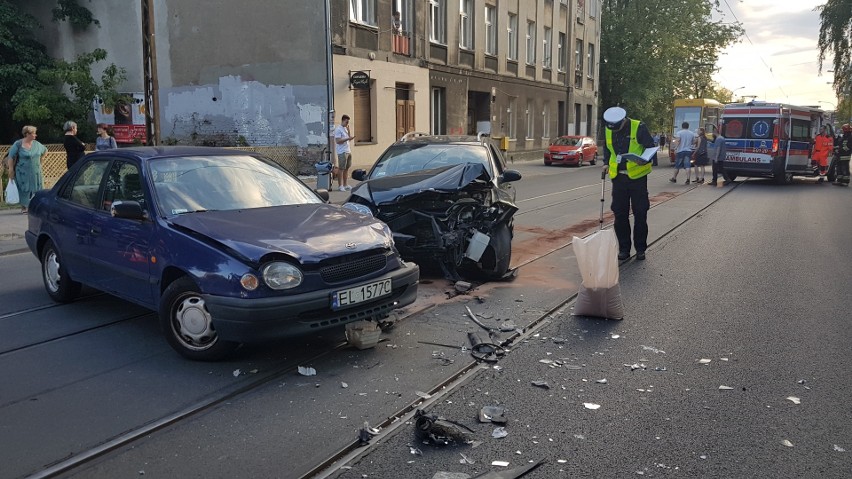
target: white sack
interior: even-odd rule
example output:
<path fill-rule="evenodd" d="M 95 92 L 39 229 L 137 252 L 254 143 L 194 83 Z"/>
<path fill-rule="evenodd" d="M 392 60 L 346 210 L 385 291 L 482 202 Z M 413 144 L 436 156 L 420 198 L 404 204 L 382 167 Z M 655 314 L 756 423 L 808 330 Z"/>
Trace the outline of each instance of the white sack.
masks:
<path fill-rule="evenodd" d="M 613 229 L 603 229 L 584 238 L 573 237 L 572 245 L 577 258 L 583 286 L 589 289 L 610 288 L 618 284 L 619 275 L 617 255 L 618 251 L 618 242 Z"/>

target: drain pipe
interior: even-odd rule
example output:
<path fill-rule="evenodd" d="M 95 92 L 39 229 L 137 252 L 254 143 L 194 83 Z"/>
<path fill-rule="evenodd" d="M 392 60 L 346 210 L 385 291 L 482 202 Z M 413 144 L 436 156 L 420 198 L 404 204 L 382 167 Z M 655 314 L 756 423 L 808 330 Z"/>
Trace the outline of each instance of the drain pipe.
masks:
<path fill-rule="evenodd" d="M 324 0 L 325 16 L 326 54 L 327 99 L 328 113 L 327 118 L 328 126 L 327 151 L 325 161 L 332 162 L 332 156 L 336 150 L 336 146 L 334 140 L 335 117 L 334 104 L 334 88 L 333 63 L 331 25 L 331 13 L 330 0 Z"/>

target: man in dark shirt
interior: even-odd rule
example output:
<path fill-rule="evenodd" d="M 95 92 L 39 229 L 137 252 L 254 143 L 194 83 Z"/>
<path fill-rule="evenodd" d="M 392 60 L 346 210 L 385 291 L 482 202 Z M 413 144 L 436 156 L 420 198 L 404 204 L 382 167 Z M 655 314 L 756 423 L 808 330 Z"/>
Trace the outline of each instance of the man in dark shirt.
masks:
<path fill-rule="evenodd" d="M 619 107 L 612 107 L 605 111 L 603 117 L 606 128 L 606 160 L 604 172 L 609 174 L 612 181 L 612 203 L 611 208 L 615 216 L 614 227 L 619 244 L 618 260 L 625 260 L 630 256 L 631 244 L 631 229 L 629 218 L 631 207 L 634 216 L 633 239 L 632 243 L 636 250 L 636 260 L 644 260 L 647 247 L 648 228 L 647 223 L 647 213 L 650 207 L 647 185 L 647 176 L 651 170 L 651 163 L 634 162 L 621 157 L 627 153 L 641 155 L 645 149 L 655 146 L 653 138 L 645 125 L 639 121 L 628 118 L 624 109 Z"/>

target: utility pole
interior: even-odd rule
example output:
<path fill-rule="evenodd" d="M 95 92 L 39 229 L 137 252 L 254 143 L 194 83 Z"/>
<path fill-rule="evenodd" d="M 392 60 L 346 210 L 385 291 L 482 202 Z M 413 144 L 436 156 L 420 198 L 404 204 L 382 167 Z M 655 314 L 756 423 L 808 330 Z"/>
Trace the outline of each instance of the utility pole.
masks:
<path fill-rule="evenodd" d="M 336 151 L 336 146 L 334 140 L 335 114 L 334 107 L 334 89 L 333 66 L 332 41 L 331 28 L 331 17 L 330 0 L 325 0 L 324 5 L 325 10 L 326 60 L 327 90 L 328 120 L 328 136 L 327 140 L 328 156 L 327 160 L 333 163 L 332 156 Z"/>
<path fill-rule="evenodd" d="M 155 18 L 153 8 L 153 0 L 140 0 L 141 4 L 142 33 L 144 85 L 146 133 L 148 145 L 159 145 L 160 137 L 159 115 L 160 113 L 155 34 Z"/>

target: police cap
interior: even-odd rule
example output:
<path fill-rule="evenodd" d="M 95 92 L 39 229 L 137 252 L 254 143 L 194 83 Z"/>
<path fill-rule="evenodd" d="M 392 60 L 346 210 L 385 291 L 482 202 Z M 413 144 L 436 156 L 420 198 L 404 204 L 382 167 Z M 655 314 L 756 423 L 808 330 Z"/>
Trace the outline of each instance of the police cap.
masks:
<path fill-rule="evenodd" d="M 604 122 L 606 127 L 612 130 L 617 130 L 625 119 L 626 117 L 626 110 L 620 107 L 610 107 L 604 112 L 603 117 Z"/>

